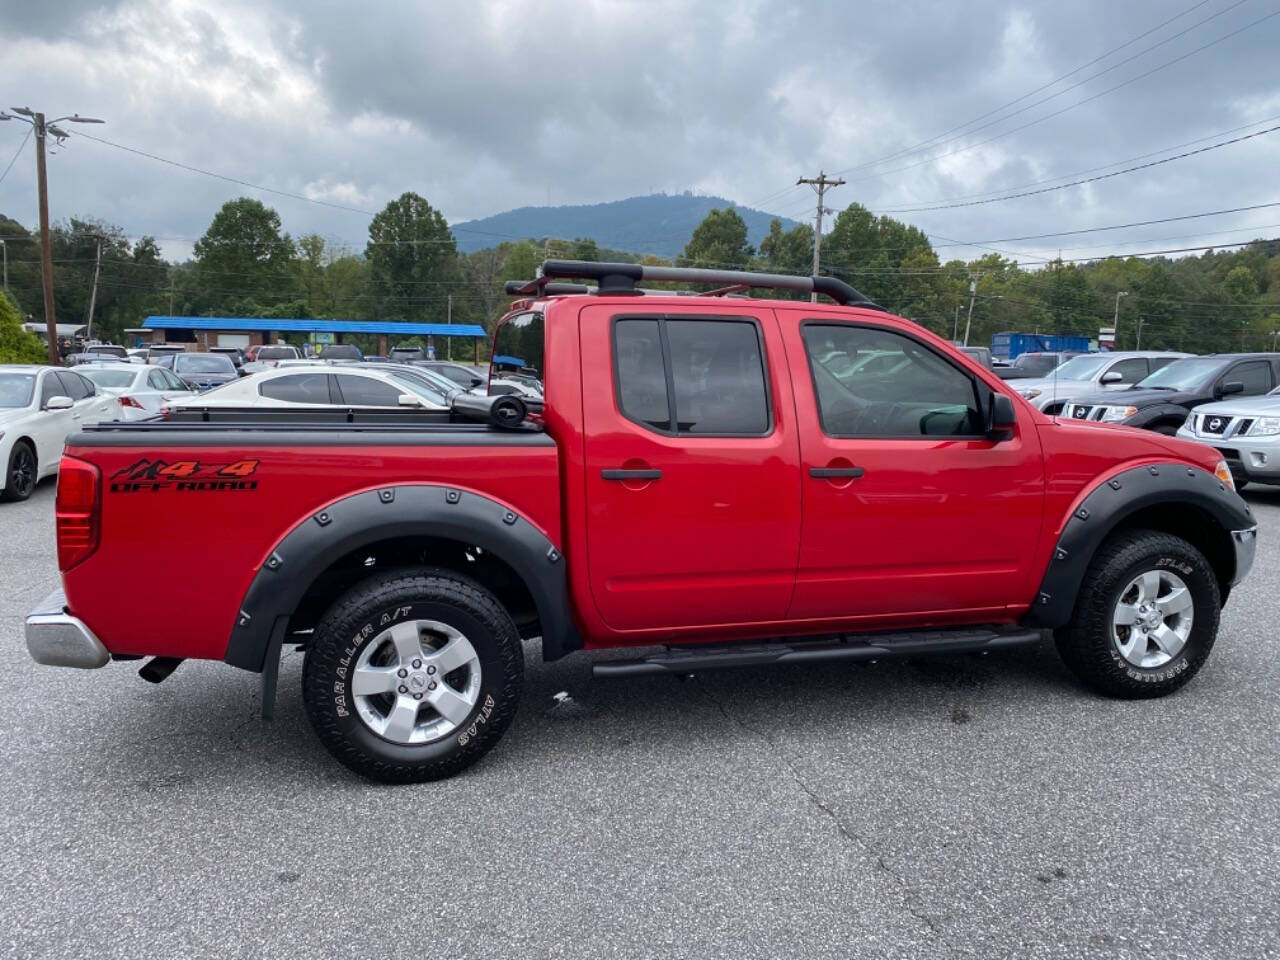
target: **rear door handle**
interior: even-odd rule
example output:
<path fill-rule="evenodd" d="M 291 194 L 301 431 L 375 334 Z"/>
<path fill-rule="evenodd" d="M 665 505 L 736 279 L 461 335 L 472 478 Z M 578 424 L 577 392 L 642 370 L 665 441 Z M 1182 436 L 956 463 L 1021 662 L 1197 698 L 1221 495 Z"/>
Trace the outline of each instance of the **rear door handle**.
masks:
<path fill-rule="evenodd" d="M 619 481 L 628 480 L 655 480 L 661 478 L 663 472 L 659 469 L 628 469 L 616 468 L 614 469 L 603 469 L 601 473 L 602 479 Z"/>
<path fill-rule="evenodd" d="M 809 471 L 810 477 L 823 479 L 842 478 L 861 478 L 865 472 L 863 468 L 854 466 L 855 467 L 811 467 Z"/>

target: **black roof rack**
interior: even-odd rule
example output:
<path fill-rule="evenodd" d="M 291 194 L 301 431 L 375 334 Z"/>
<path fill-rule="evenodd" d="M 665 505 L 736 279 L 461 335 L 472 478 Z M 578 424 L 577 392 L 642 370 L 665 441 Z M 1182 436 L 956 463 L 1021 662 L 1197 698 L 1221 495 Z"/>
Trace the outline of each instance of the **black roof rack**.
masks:
<path fill-rule="evenodd" d="M 594 292 L 604 295 L 645 295 L 646 291 L 637 287 L 638 282 L 680 282 L 718 285 L 721 289 L 710 291 L 707 295 L 722 295 L 748 289 L 783 289 L 822 294 L 843 305 L 883 309 L 850 285 L 834 277 L 810 277 L 728 270 L 657 266 L 642 264 L 560 260 L 545 260 L 538 278 L 528 282 L 508 281 L 505 288 L 507 294 L 514 296 L 534 296 L 593 292 L 582 284 L 552 283 L 553 280 L 594 280 L 598 284 Z"/>

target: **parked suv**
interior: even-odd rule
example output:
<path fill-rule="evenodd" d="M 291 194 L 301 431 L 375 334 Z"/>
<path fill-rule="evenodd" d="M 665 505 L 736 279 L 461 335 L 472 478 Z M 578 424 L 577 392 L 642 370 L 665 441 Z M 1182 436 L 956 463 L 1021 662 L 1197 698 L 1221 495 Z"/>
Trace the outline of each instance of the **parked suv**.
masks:
<path fill-rule="evenodd" d="M 1019 379 L 1014 388 L 1035 406 L 1051 415 L 1061 413 L 1065 404 L 1075 395 L 1096 393 L 1100 390 L 1116 390 L 1125 389 L 1143 380 L 1151 373 L 1176 360 L 1190 356 L 1185 353 L 1161 352 L 1110 352 L 1078 355 L 1063 363 L 1043 378 Z"/>
<path fill-rule="evenodd" d="M 1253 564 L 1256 524 L 1219 452 L 1167 436 L 1048 418 L 990 371 L 916 323 L 888 314 L 840 280 L 611 263 L 547 261 L 496 328 L 493 352 L 538 373 L 545 403 L 518 396 L 455 396 L 451 410 L 329 413 L 194 410 L 175 421 L 98 426 L 70 438 L 55 512 L 62 586 L 26 619 L 27 646 L 38 663 L 85 667 L 150 656 L 141 673 L 158 683 L 186 658 L 215 659 L 262 674 L 262 704 L 270 710 L 283 648 L 303 647 L 302 698 L 313 729 L 338 761 L 369 777 L 396 783 L 446 777 L 468 767 L 498 743 L 521 698 L 528 639 L 551 661 L 580 650 L 625 649 L 622 659 L 592 659 L 593 675 L 614 677 L 996 650 L 1053 636 L 1064 661 L 1084 682 L 1109 695 L 1138 699 L 1172 693 L 1197 673 L 1214 645 L 1222 605 Z M 644 280 L 732 291 L 773 287 L 828 296 L 834 303 L 645 292 Z M 595 281 L 597 292 L 542 297 L 543 284 L 555 278 Z M 187 566 L 153 562 L 156 556 L 201 556 L 198 586 Z M 354 370 L 334 364 L 315 372 L 339 378 Z M 850 356 L 892 359 L 849 369 Z M 154 582 L 136 590 L 139 568 Z"/>
<path fill-rule="evenodd" d="M 1224 354 L 1185 358 L 1166 365 L 1135 385 L 1125 390 L 1087 394 L 1074 398 L 1063 411 L 1063 415 L 1076 420 L 1121 423 L 1170 435 L 1175 435 L 1193 407 L 1232 395 L 1255 396 L 1267 393 L 1280 382 L 1280 353 L 1256 353 L 1252 354 Z"/>
<path fill-rule="evenodd" d="M 995 371 L 1000 378 L 1006 380 L 1013 380 L 1044 377 L 1057 367 L 1071 358 L 1083 355 L 1075 352 L 1032 352 L 1021 353 L 1009 366 L 996 368 Z"/>
<path fill-rule="evenodd" d="M 1251 397 L 1239 397 L 1195 407 L 1178 432 L 1178 436 L 1213 445 L 1221 452 L 1232 472 L 1238 490 L 1250 482 L 1275 485 L 1280 484 L 1280 386 L 1266 395 Z"/>

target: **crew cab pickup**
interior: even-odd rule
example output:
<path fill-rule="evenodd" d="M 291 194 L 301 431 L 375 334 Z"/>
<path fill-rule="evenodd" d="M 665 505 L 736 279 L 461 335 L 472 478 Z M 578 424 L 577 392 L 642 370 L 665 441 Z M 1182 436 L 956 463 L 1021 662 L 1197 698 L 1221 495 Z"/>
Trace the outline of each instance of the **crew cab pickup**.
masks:
<path fill-rule="evenodd" d="M 445 777 L 470 765 L 497 743 L 521 699 L 525 640 L 537 640 L 546 660 L 603 647 L 628 650 L 623 659 L 594 662 L 597 677 L 996 649 L 1053 635 L 1064 662 L 1094 689 L 1119 697 L 1154 697 L 1178 689 L 1201 668 L 1216 638 L 1220 608 L 1254 561 L 1256 525 L 1217 450 L 1149 432 L 1046 417 L 989 370 L 913 322 L 890 315 L 837 279 L 548 260 L 537 280 L 507 286 L 516 301 L 496 330 L 493 352 L 540 371 L 543 398 L 463 397 L 454 403 L 494 407 L 490 423 L 459 423 L 456 414 L 338 412 L 325 420 L 282 412 L 188 411 L 169 421 L 94 426 L 69 438 L 58 491 L 55 523 L 63 587 L 27 618 L 26 641 L 37 662 L 85 668 L 149 656 L 142 675 L 158 682 L 186 658 L 218 660 L 263 675 L 264 709 L 271 708 L 282 645 L 304 647 L 302 697 L 314 730 L 339 762 L 368 777 L 399 783 Z M 834 304 L 738 295 L 766 287 L 825 294 Z M 700 284 L 702 296 L 644 289 L 643 282 Z M 155 566 L 159 554 L 202 558 L 199 569 Z M 152 589 L 137 591 L 136 569 L 153 570 Z"/>

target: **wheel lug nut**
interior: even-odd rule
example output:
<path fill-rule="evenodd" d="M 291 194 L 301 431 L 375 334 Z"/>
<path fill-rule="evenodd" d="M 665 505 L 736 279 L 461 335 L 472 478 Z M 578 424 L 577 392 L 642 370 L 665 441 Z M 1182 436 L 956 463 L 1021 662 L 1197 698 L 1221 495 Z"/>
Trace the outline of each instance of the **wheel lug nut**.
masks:
<path fill-rule="evenodd" d="M 413 696 L 415 700 L 422 700 L 424 694 L 420 693 L 414 693 Z"/>
<path fill-rule="evenodd" d="M 423 662 L 419 659 L 415 659 L 411 662 L 414 669 L 419 669 Z"/>
<path fill-rule="evenodd" d="M 433 690 L 437 688 L 437 684 L 434 680 L 428 684 L 428 690 Z"/>
<path fill-rule="evenodd" d="M 407 677 L 408 672 L 406 668 L 402 668 L 397 671 L 398 676 L 401 678 Z"/>
<path fill-rule="evenodd" d="M 408 692 L 408 688 L 404 685 L 400 685 L 399 688 L 399 692 L 403 694 Z"/>
<path fill-rule="evenodd" d="M 428 666 L 427 671 L 428 675 L 434 675 L 436 672 L 436 666 Z"/>

